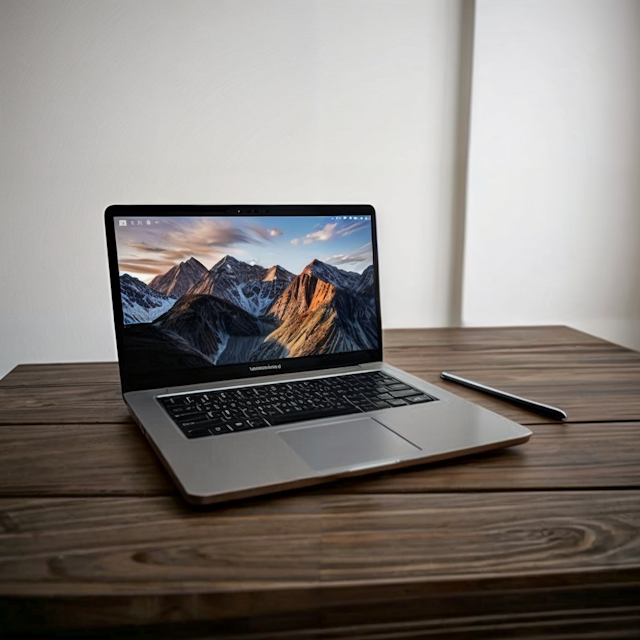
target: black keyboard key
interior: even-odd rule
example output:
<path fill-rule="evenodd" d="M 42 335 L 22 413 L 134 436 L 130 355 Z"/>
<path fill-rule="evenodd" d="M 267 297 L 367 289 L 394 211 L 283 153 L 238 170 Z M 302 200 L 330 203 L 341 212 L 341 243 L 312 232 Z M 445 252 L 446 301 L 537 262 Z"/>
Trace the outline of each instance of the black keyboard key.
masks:
<path fill-rule="evenodd" d="M 423 393 L 418 390 L 409 388 L 408 390 L 391 391 L 391 395 L 396 399 L 400 398 L 404 398 L 410 396 L 419 395 Z"/>
<path fill-rule="evenodd" d="M 205 428 L 196 428 L 185 431 L 187 436 L 189 439 L 196 438 L 212 435 L 210 430 Z"/>
<path fill-rule="evenodd" d="M 395 383 L 389 385 L 389 389 L 392 391 L 404 390 L 408 390 L 412 388 L 410 386 L 403 383 Z"/>
<path fill-rule="evenodd" d="M 197 419 L 192 418 L 180 420 L 176 420 L 182 428 L 188 428 L 202 425 L 211 421 L 205 416 L 203 418 Z"/>
<path fill-rule="evenodd" d="M 408 397 L 407 396 L 406 400 L 408 403 L 415 404 L 427 402 L 429 402 L 433 400 L 434 399 L 429 396 L 424 394 L 416 396 Z"/>
<path fill-rule="evenodd" d="M 233 431 L 229 426 L 225 424 L 221 424 L 210 428 L 210 432 L 211 431 L 213 435 L 223 434 L 226 433 L 230 433 Z"/>
<path fill-rule="evenodd" d="M 234 432 L 247 430 L 252 428 L 252 424 L 247 420 L 234 420 L 229 423 L 229 425 Z"/>
<path fill-rule="evenodd" d="M 175 421 L 181 421 L 191 419 L 195 419 L 199 417 L 206 417 L 207 413 L 204 411 L 191 411 L 187 412 L 172 412 L 171 414 Z"/>
<path fill-rule="evenodd" d="M 184 429 L 200 427 L 207 428 L 211 428 L 215 426 L 229 424 L 225 421 L 219 418 L 211 419 L 207 419 L 196 421 L 189 421 L 179 422 L 180 426 Z"/>
<path fill-rule="evenodd" d="M 389 404 L 394 407 L 405 406 L 406 406 L 406 403 L 401 399 L 393 399 L 388 401 Z"/>

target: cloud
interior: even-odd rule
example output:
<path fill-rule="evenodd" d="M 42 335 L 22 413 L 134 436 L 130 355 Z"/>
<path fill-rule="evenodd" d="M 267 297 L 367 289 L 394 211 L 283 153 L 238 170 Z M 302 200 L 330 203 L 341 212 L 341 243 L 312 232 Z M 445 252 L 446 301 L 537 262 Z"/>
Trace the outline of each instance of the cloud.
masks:
<path fill-rule="evenodd" d="M 152 275 L 157 275 L 165 272 L 173 266 L 173 263 L 156 260 L 138 259 L 130 259 L 126 260 L 120 261 L 118 266 L 120 271 L 132 272 L 132 273 Z"/>
<path fill-rule="evenodd" d="M 127 246 L 142 252 L 161 253 L 167 250 L 163 248 L 151 246 L 144 242 L 131 242 Z"/>
<path fill-rule="evenodd" d="M 273 237 L 271 234 L 271 230 L 267 229 L 256 223 L 247 223 L 246 228 L 250 230 L 255 237 L 252 239 L 254 244 L 262 244 L 262 240 L 272 241 Z"/>
<path fill-rule="evenodd" d="M 230 220 L 205 218 L 196 220 L 189 225 L 186 225 L 179 229 L 167 233 L 165 240 L 166 244 L 177 250 L 181 250 L 192 255 L 205 253 L 213 248 L 228 249 L 233 245 L 239 243 L 255 244 L 255 238 L 238 226 L 234 225 Z"/>
<path fill-rule="evenodd" d="M 345 237 L 364 229 L 368 228 L 369 223 L 364 221 L 349 222 L 343 226 L 339 226 L 343 223 L 327 223 L 322 227 L 316 226 L 314 231 L 300 238 L 295 238 L 290 242 L 295 245 L 301 242 L 306 245 L 310 244 L 317 241 L 325 242 L 334 238 L 340 238 Z"/>
<path fill-rule="evenodd" d="M 238 244 L 262 245 L 262 240 L 255 235 L 255 230 L 247 230 L 230 220 L 205 218 L 203 219 L 186 219 L 174 222 L 165 230 L 154 229 L 151 238 L 147 235 L 150 230 L 132 228 L 133 239 L 126 244 L 126 250 L 119 261 L 120 269 L 142 274 L 156 275 L 165 272 L 177 264 L 194 256 L 206 266 L 214 264 L 227 254 L 240 255 L 246 253 Z M 268 229 L 262 229 L 260 236 L 271 240 Z"/>
<path fill-rule="evenodd" d="M 315 241 L 325 241 L 330 240 L 333 236 L 338 223 L 327 223 L 320 229 L 308 234 L 302 238 L 296 238 L 292 240 L 292 244 L 299 244 L 301 240 L 306 245 L 310 244 Z"/>
<path fill-rule="evenodd" d="M 261 243 L 257 238 L 271 241 L 275 238 L 283 234 L 283 231 L 277 228 L 267 229 L 256 223 L 249 223 L 245 226 L 253 233 L 257 236 L 256 240 Z"/>
<path fill-rule="evenodd" d="M 340 227 L 336 232 L 336 237 L 345 237 L 354 233 L 360 230 L 367 228 L 369 223 L 367 222 L 360 221 L 358 222 L 350 223 L 343 227 Z"/>
<path fill-rule="evenodd" d="M 337 254 L 323 260 L 325 262 L 332 265 L 337 266 L 349 264 L 356 264 L 364 262 L 372 262 L 373 258 L 372 251 L 372 243 L 368 243 L 353 252 L 346 254 Z"/>

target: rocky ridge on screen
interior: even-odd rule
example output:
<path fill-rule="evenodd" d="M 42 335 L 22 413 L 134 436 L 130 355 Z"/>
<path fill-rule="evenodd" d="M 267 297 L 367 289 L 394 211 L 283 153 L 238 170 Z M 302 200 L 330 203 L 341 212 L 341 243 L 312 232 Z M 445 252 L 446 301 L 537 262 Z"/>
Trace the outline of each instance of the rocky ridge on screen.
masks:
<path fill-rule="evenodd" d="M 296 275 L 277 265 L 267 268 L 246 263 L 227 255 L 208 270 L 195 257 L 180 263 L 147 284 L 127 274 L 120 276 L 124 325 L 124 348 L 129 353 L 136 352 L 136 361 L 142 357 L 147 366 L 188 368 L 376 349 L 378 345 L 373 265 L 367 267 L 362 274 L 343 270 L 315 259 Z"/>

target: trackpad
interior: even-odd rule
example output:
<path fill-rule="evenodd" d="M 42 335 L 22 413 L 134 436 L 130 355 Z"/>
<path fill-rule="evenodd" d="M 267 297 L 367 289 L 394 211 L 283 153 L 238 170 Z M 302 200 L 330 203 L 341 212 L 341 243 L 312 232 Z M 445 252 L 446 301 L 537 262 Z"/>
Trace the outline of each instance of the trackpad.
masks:
<path fill-rule="evenodd" d="M 397 459 L 416 452 L 420 449 L 371 418 L 361 418 L 324 425 L 295 428 L 281 431 L 277 434 L 314 470 L 321 471 L 331 468 L 344 467 L 352 467 L 371 462 Z"/>

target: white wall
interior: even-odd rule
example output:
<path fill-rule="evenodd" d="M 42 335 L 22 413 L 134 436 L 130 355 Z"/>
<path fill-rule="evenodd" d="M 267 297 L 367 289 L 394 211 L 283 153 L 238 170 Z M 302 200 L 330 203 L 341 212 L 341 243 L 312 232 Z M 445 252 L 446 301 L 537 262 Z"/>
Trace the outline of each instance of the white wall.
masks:
<path fill-rule="evenodd" d="M 55 0 L 1 0 L 0 5 L 0 269 L 0 376 L 20 362 L 115 359 L 102 218 L 104 207 L 115 202 L 372 202 L 379 210 L 384 325 L 388 327 L 417 326 L 566 323 L 640 349 L 640 3 L 633 0 L 477 0 L 474 39 L 471 0 Z M 467 59 L 473 54 L 471 149 L 466 183 Z"/>
<path fill-rule="evenodd" d="M 477 0 L 476 10 L 464 283 L 463 319 L 466 325 L 497 325 L 557 323 L 568 324 L 640 350 L 640 1 L 631 0 Z"/>
<path fill-rule="evenodd" d="M 461 0 L 304 0 L 92 0 L 3 0 L 0 7 L 0 186 L 2 195 L 0 249 L 0 376 L 20 362 L 115 359 L 102 213 L 110 203 L 183 202 L 196 203 L 371 202 L 379 211 L 384 323 L 388 327 L 442 325 L 448 323 L 451 304 L 450 268 L 455 184 L 455 152 Z"/>

